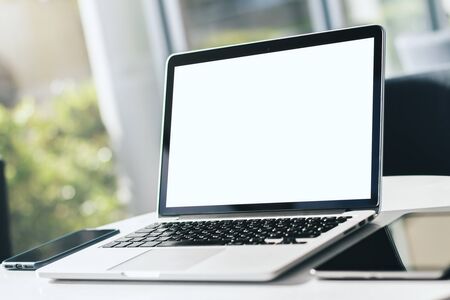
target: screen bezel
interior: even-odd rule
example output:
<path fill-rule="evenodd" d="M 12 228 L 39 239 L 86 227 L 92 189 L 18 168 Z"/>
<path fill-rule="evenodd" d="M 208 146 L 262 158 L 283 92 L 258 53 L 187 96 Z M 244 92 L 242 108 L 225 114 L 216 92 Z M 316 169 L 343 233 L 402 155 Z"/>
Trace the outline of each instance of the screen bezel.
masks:
<path fill-rule="evenodd" d="M 323 32 L 278 39 L 225 47 L 203 50 L 172 55 L 168 58 L 166 69 L 165 98 L 163 117 L 163 123 L 158 202 L 158 212 L 160 216 L 174 216 L 182 214 L 209 214 L 299 210 L 350 209 L 373 209 L 378 210 L 379 204 L 381 172 L 381 157 L 382 115 L 384 76 L 384 31 L 382 27 L 377 25 L 371 25 L 340 30 Z M 371 197 L 367 199 L 347 199 L 327 201 L 323 200 L 318 201 L 228 205 L 170 207 L 166 206 L 171 124 L 174 76 L 175 67 L 186 65 L 254 55 L 295 49 L 336 43 L 356 40 L 374 37 L 373 86 L 372 150 L 371 189 Z"/>

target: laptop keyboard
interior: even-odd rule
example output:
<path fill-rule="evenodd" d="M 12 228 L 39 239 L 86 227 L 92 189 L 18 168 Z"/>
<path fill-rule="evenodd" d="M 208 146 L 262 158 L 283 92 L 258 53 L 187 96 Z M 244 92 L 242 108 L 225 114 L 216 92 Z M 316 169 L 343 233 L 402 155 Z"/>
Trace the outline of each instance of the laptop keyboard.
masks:
<path fill-rule="evenodd" d="M 351 216 L 341 217 L 312 217 L 257 219 L 248 219 L 205 221 L 171 222 L 163 223 L 156 223 L 136 231 L 122 238 L 118 239 L 103 246 L 107 248 L 161 247 L 186 246 L 231 245 L 287 244 L 298 243 L 305 243 L 305 239 L 315 238 L 339 225 L 347 221 Z"/>

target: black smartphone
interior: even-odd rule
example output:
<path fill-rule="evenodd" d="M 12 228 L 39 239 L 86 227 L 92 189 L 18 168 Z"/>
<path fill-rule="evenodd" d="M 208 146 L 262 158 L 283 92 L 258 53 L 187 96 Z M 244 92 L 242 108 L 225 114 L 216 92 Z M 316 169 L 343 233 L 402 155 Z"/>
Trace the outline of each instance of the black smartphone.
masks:
<path fill-rule="evenodd" d="M 437 279 L 448 277 L 450 265 L 450 213 L 409 213 L 401 217 L 392 223 L 380 229 L 311 271 L 313 275 L 323 279 Z"/>
<path fill-rule="evenodd" d="M 119 233 L 119 230 L 115 229 L 85 229 L 67 234 L 19 254 L 3 261 L 4 268 L 11 270 L 35 270 L 52 262 L 76 252 Z"/>

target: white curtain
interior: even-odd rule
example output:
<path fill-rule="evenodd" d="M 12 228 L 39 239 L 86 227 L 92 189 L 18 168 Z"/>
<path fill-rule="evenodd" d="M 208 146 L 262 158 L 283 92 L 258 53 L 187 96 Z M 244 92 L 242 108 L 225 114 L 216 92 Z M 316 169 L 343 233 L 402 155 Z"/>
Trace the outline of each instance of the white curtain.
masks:
<path fill-rule="evenodd" d="M 165 41 L 158 1 L 152 0 L 141 1 L 113 0 L 79 0 L 82 21 L 93 75 L 97 90 L 101 115 L 111 138 L 118 165 L 119 177 L 119 198 L 129 202 L 130 212 L 134 214 L 150 212 L 156 209 L 160 144 L 161 120 L 162 114 L 164 66 L 168 51 Z"/>

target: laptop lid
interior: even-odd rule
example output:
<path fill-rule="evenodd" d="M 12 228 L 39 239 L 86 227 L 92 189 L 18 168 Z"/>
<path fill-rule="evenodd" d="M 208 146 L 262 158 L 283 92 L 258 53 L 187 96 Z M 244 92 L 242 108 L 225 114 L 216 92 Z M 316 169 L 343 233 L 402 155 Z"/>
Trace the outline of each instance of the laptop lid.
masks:
<path fill-rule="evenodd" d="M 378 208 L 380 195 L 381 158 L 382 108 L 384 77 L 384 32 L 380 26 L 373 25 L 346 29 L 172 55 L 167 62 L 159 196 L 159 215 L 164 216 L 193 214 L 296 210 Z"/>

